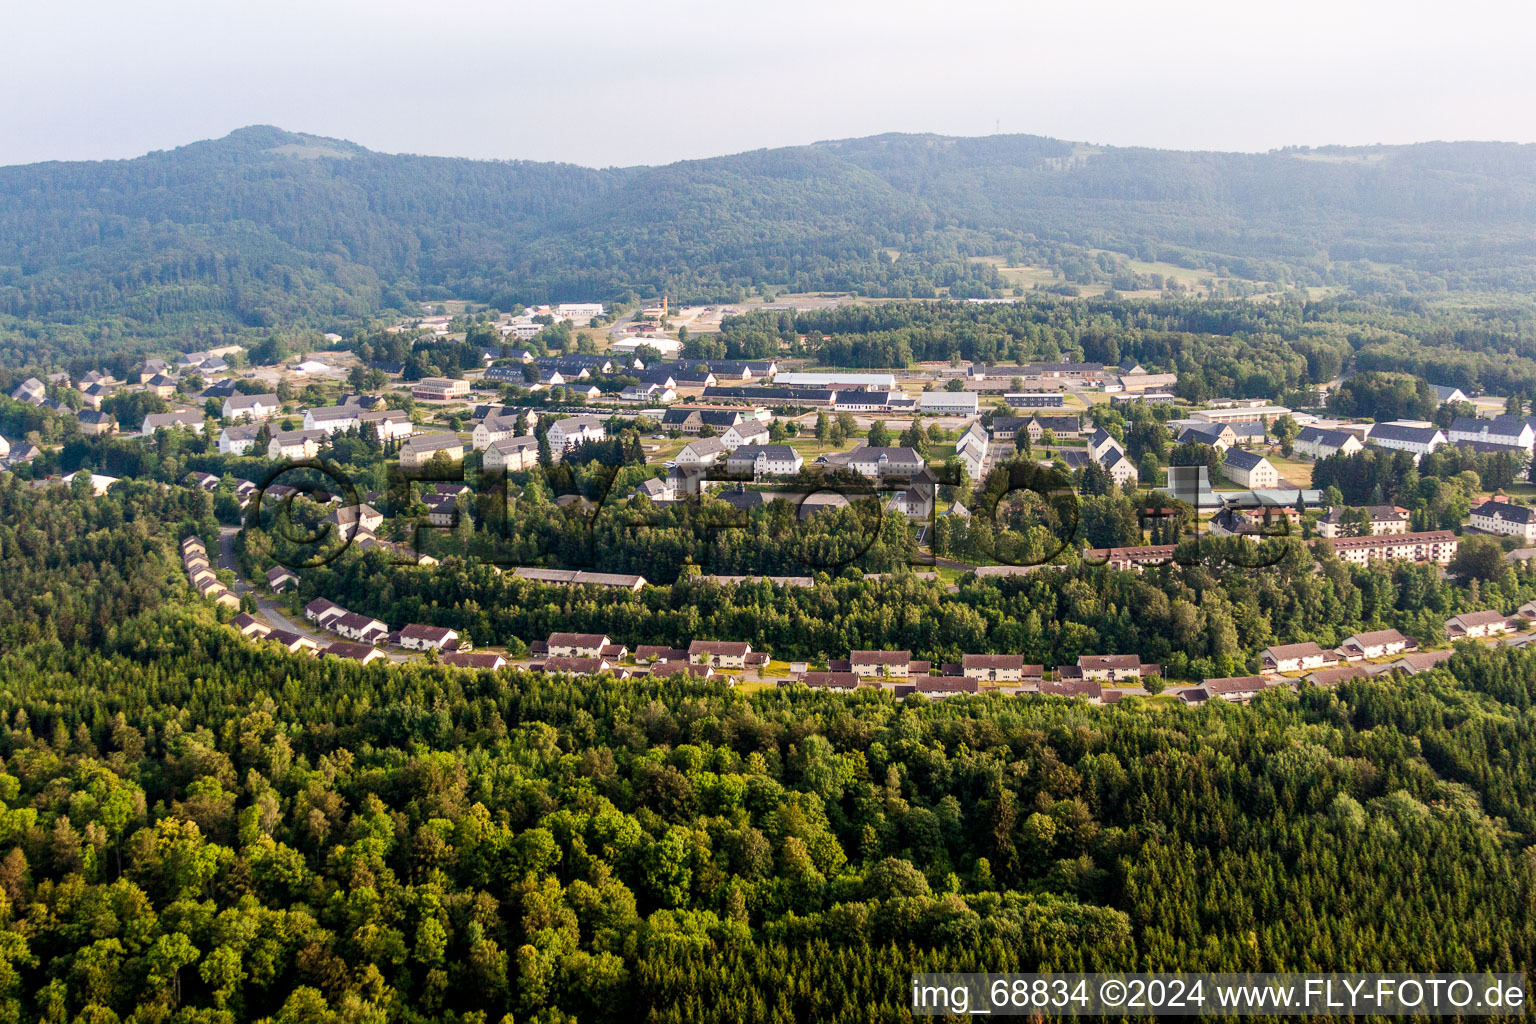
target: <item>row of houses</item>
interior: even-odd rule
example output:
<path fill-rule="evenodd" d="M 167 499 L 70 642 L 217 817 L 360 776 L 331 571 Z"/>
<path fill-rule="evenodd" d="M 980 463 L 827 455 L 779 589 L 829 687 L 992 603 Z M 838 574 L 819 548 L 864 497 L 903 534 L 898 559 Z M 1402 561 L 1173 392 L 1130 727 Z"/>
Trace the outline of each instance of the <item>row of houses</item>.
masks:
<path fill-rule="evenodd" d="M 372 646 L 387 644 L 414 651 L 459 652 L 463 646 L 459 632 L 451 628 L 421 624 L 409 624 L 396 633 L 380 620 L 349 611 L 325 598 L 315 598 L 304 607 L 304 618 L 320 628 L 327 629 L 355 642 Z"/>
<path fill-rule="evenodd" d="M 1261 665 L 1268 672 L 1284 674 L 1322 669 L 1343 663 L 1373 660 L 1418 651 L 1418 642 L 1393 628 L 1355 634 L 1347 638 L 1337 648 L 1327 649 L 1312 641 L 1268 647 L 1260 655 Z M 1536 602 L 1529 602 L 1510 615 L 1491 609 L 1461 613 L 1445 621 L 1446 635 L 1453 641 L 1465 639 L 1488 639 L 1516 632 L 1536 618 Z"/>
<path fill-rule="evenodd" d="M 748 642 L 693 640 L 686 649 L 643 644 L 634 651 L 634 665 L 620 664 L 630 653 L 626 647 L 604 634 L 558 632 L 550 634 L 546 640 L 529 645 L 535 671 L 581 674 L 596 674 L 607 672 L 624 677 L 643 675 L 661 677 L 682 674 L 697 678 L 710 678 L 719 670 L 762 669 L 770 657 L 764 652 L 754 652 Z"/>
<path fill-rule="evenodd" d="M 1037 690 L 1049 680 L 1043 665 L 1025 663 L 1022 654 L 964 654 L 959 662 L 941 664 L 936 673 L 930 661 L 914 659 L 910 650 L 857 650 L 849 652 L 849 658 L 831 660 L 825 672 L 815 673 L 799 662 L 790 667 L 795 678 L 809 678 L 811 685 L 826 684 L 850 675 L 861 681 L 922 680 L 935 676 L 942 679 L 959 680 L 1022 691 Z M 1119 683 L 1135 681 L 1162 673 L 1159 664 L 1143 663 L 1138 655 L 1083 655 L 1072 665 L 1057 666 L 1051 674 L 1058 683 L 1088 682 Z"/>
<path fill-rule="evenodd" d="M 198 536 L 189 536 L 182 541 L 180 547 L 185 571 L 190 585 L 204 598 L 218 605 L 235 609 L 240 607 L 240 599 L 220 581 L 213 571 L 206 547 Z"/>
<path fill-rule="evenodd" d="M 333 641 L 323 648 L 313 639 L 291 631 L 272 628 L 249 614 L 241 613 L 230 622 L 246 638 L 273 642 L 293 653 L 321 654 L 342 658 L 366 665 L 388 657 L 385 652 L 371 644 L 346 641 Z M 501 654 L 436 648 L 444 651 L 439 659 L 440 664 L 469 669 L 498 670 L 507 666 L 507 660 Z M 436 640 L 436 634 L 413 633 L 402 646 L 420 650 Z M 409 631 L 430 630 L 434 627 L 407 627 L 402 636 Z"/>
<path fill-rule="evenodd" d="M 1338 558 L 1356 564 L 1364 565 L 1377 560 L 1423 562 L 1446 565 L 1453 560 L 1459 547 L 1459 539 L 1452 531 L 1430 531 L 1411 533 L 1385 531 L 1378 535 L 1355 537 L 1333 536 L 1327 540 Z M 1084 550 L 1083 558 L 1093 564 L 1102 564 L 1114 569 L 1139 571 L 1168 564 L 1175 551 L 1175 546 L 1166 544 Z"/>

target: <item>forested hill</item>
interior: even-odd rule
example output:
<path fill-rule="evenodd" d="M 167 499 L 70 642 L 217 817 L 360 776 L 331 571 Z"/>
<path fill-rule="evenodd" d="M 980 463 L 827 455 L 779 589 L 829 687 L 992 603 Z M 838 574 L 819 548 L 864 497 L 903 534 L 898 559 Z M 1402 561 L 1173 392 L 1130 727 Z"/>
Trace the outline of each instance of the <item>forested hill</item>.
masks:
<path fill-rule="evenodd" d="M 323 321 L 450 295 L 504 306 L 543 299 L 614 299 L 630 293 L 727 300 L 758 284 L 882 295 L 988 294 L 1004 284 L 990 267 L 965 262 L 983 255 L 1053 267 L 1080 281 L 1115 274 L 1114 260 L 1090 255 L 1095 248 L 1261 280 L 1343 284 L 1359 289 L 1536 288 L 1536 146 L 1477 143 L 1284 151 L 1253 155 L 1100 148 L 1029 136 L 969 139 L 892 135 L 735 155 L 653 168 L 588 169 L 564 164 L 478 161 L 381 154 L 344 142 L 251 126 L 226 137 L 123 161 L 0 167 L 0 316 L 148 325 L 199 321 L 246 325 Z"/>

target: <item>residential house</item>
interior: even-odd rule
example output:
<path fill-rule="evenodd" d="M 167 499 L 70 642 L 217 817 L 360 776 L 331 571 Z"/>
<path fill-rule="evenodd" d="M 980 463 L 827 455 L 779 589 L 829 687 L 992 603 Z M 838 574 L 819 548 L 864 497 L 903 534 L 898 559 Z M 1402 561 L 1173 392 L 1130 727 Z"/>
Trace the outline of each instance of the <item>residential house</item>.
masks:
<path fill-rule="evenodd" d="M 163 374 L 155 374 L 143 383 L 144 390 L 155 394 L 159 397 L 169 399 L 175 394 L 178 384 L 175 379 Z"/>
<path fill-rule="evenodd" d="M 935 504 L 935 486 L 928 481 L 920 479 L 909 487 L 900 491 L 891 498 L 887 506 L 889 510 L 915 520 L 923 520 L 931 517 Z M 929 472 L 925 468 L 924 475 Z"/>
<path fill-rule="evenodd" d="M 1315 459 L 1323 459 L 1339 453 L 1349 455 L 1362 449 L 1363 445 L 1355 435 L 1347 431 L 1327 429 L 1314 426 L 1309 426 L 1301 429 L 1293 441 L 1292 450 L 1297 454 Z"/>
<path fill-rule="evenodd" d="M 465 443 L 455 434 L 444 432 L 437 432 L 413 436 L 404 442 L 399 453 L 399 463 L 402 468 L 421 468 L 439 453 L 443 453 L 452 461 L 457 462 L 463 459 L 465 452 Z"/>
<path fill-rule="evenodd" d="M 303 613 L 306 620 L 322 628 L 327 628 L 331 622 L 347 613 L 344 608 L 324 598 L 315 598 L 305 606 Z"/>
<path fill-rule="evenodd" d="M 275 593 L 280 593 L 299 581 L 298 577 L 285 567 L 277 566 L 266 571 L 267 586 Z"/>
<path fill-rule="evenodd" d="M 1417 458 L 1432 451 L 1448 442 L 1446 434 L 1438 428 L 1431 426 L 1419 426 L 1394 423 L 1378 423 L 1371 427 L 1367 440 L 1369 444 L 1378 447 L 1409 452 Z"/>
<path fill-rule="evenodd" d="M 494 441 L 486 448 L 482 457 L 482 467 L 488 470 L 511 472 L 518 472 L 534 468 L 538 463 L 538 439 L 533 435 L 524 435 L 504 438 Z"/>
<path fill-rule="evenodd" d="M 246 455 L 252 450 L 263 427 L 258 424 L 241 424 L 222 428 L 218 440 L 218 449 L 221 454 Z"/>
<path fill-rule="evenodd" d="M 140 435 L 144 437 L 153 436 L 158 429 L 188 429 L 198 434 L 202 434 L 204 427 L 204 420 L 200 411 L 182 411 L 146 415 L 141 425 Z"/>
<path fill-rule="evenodd" d="M 1517 537 L 1527 542 L 1536 542 L 1536 508 L 1524 505 L 1518 505 L 1499 499 L 1492 499 L 1472 509 L 1469 520 L 1471 526 L 1480 531 Z"/>
<path fill-rule="evenodd" d="M 790 446 L 775 444 L 748 444 L 740 447 L 728 455 L 726 461 L 727 471 L 733 474 L 752 473 L 755 479 L 767 476 L 792 476 L 800 472 L 803 466 L 803 457 Z"/>
<path fill-rule="evenodd" d="M 29 377 L 14 388 L 10 394 L 12 399 L 36 406 L 42 405 L 47 396 L 46 386 L 43 381 L 35 377 Z"/>
<path fill-rule="evenodd" d="M 483 451 L 489 448 L 494 442 L 513 437 L 523 436 L 525 432 L 519 430 L 519 422 L 525 418 L 518 415 L 497 415 L 487 417 L 479 422 L 474 428 L 471 439 L 474 450 Z"/>
<path fill-rule="evenodd" d="M 1279 478 L 1277 470 L 1264 456 L 1235 447 L 1227 448 L 1223 459 L 1222 468 L 1223 475 L 1240 486 L 1252 489 L 1271 489 L 1279 486 Z"/>
<path fill-rule="evenodd" d="M 110 414 L 90 409 L 85 409 L 77 413 L 76 417 L 81 433 L 87 436 L 103 436 L 110 435 L 116 432 L 117 426 L 116 420 Z"/>
<path fill-rule="evenodd" d="M 1022 655 L 1004 654 L 964 654 L 960 665 L 965 678 L 989 682 L 1016 682 L 1022 679 L 1025 668 Z"/>
<path fill-rule="evenodd" d="M 1373 659 L 1402 653 L 1411 646 L 1416 646 L 1415 642 L 1395 629 L 1386 629 L 1355 634 L 1345 640 L 1340 646 L 1340 650 L 1348 660 Z"/>
<path fill-rule="evenodd" d="M 1452 402 L 1469 402 L 1471 398 L 1461 389 L 1453 385 L 1429 385 L 1435 393 L 1437 401 L 1441 404 Z"/>
<path fill-rule="evenodd" d="M 1208 444 L 1223 452 L 1237 444 L 1237 437 L 1230 424 L 1224 423 L 1191 423 L 1182 428 L 1175 441 L 1180 444 Z"/>
<path fill-rule="evenodd" d="M 754 418 L 745 420 L 730 427 L 719 437 L 725 447 L 733 451 L 746 445 L 763 445 L 769 442 L 770 432 L 767 424 Z"/>
<path fill-rule="evenodd" d="M 1032 443 L 1040 443 L 1048 430 L 1058 440 L 1076 439 L 1082 436 L 1082 422 L 1078 416 L 1046 416 L 1034 415 L 1024 421 L 1024 429 Z M 1011 440 L 995 433 L 998 440 Z"/>
<path fill-rule="evenodd" d="M 605 439 L 606 434 L 602 419 L 596 416 L 576 416 L 556 421 L 548 429 L 546 435 L 554 460 L 559 461 L 565 451 L 587 441 L 600 441 Z"/>
<path fill-rule="evenodd" d="M 1209 696 L 1217 696 L 1228 701 L 1238 703 L 1246 703 L 1269 687 L 1263 676 L 1243 676 L 1206 679 L 1201 684 Z"/>
<path fill-rule="evenodd" d="M 1082 556 L 1088 565 L 1106 565 L 1113 569 L 1142 571 L 1147 567 L 1157 567 L 1168 564 L 1175 552 L 1177 545 L 1146 545 L 1142 546 L 1099 549 L 1085 549 Z"/>
<path fill-rule="evenodd" d="M 718 432 L 722 432 L 752 417 L 739 410 L 729 409 L 705 409 L 688 407 L 668 409 L 663 415 L 661 426 L 665 429 L 674 429 L 686 434 L 696 434 L 707 425 Z"/>
<path fill-rule="evenodd" d="M 317 456 L 321 446 L 329 436 L 325 430 L 295 430 L 272 433 L 266 454 L 269 459 L 311 459 Z"/>
<path fill-rule="evenodd" d="M 1455 534 L 1449 531 L 1429 531 L 1371 537 L 1339 538 L 1329 541 L 1337 557 L 1343 560 L 1363 565 L 1375 560 L 1400 560 L 1420 562 L 1432 562 L 1443 565 L 1449 564 L 1458 550 L 1459 542 Z"/>
<path fill-rule="evenodd" d="M 745 668 L 745 658 L 752 653 L 750 644 L 745 642 L 694 640 L 688 648 L 689 661 L 694 664 L 711 666 L 717 668 Z"/>
<path fill-rule="evenodd" d="M 1082 655 L 1077 660 L 1076 666 L 1084 679 L 1115 682 L 1140 679 L 1143 675 L 1160 675 L 1160 666 L 1151 664 L 1143 665 L 1138 655 Z"/>
<path fill-rule="evenodd" d="M 1446 621 L 1445 626 L 1448 637 L 1453 640 L 1484 638 L 1513 632 L 1517 626 L 1511 618 L 1496 610 L 1483 610 L 1459 614 Z"/>
<path fill-rule="evenodd" d="M 1096 427 L 1089 437 L 1087 450 L 1089 458 L 1095 461 L 1100 461 L 1110 450 L 1117 450 L 1124 453 L 1123 445 L 1110 434 L 1101 427 Z"/>
<path fill-rule="evenodd" d="M 330 433 L 340 433 L 360 427 L 363 410 L 359 405 L 339 405 L 331 407 L 310 409 L 305 412 L 303 428 L 307 430 L 320 430 Z"/>
<path fill-rule="evenodd" d="M 242 612 L 234 617 L 229 623 L 243 635 L 248 638 L 254 637 L 259 639 L 265 637 L 271 632 L 270 628 L 249 614 Z"/>
<path fill-rule="evenodd" d="M 1503 447 L 1518 448 L 1530 455 L 1536 447 L 1536 425 L 1523 416 L 1502 415 L 1490 418 L 1457 417 L 1453 420 L 1447 435 L 1451 443 L 1478 441 Z"/>
<path fill-rule="evenodd" d="M 323 651 L 327 655 L 354 661 L 364 666 L 387 656 L 384 652 L 368 644 L 361 643 L 333 642 Z"/>
<path fill-rule="evenodd" d="M 380 620 L 349 611 L 328 620 L 328 628 L 347 638 L 358 642 L 371 644 L 381 642 L 390 632 L 387 625 Z"/>
<path fill-rule="evenodd" d="M 411 436 L 415 429 L 408 413 L 395 409 L 365 410 L 359 417 L 359 427 L 365 429 L 371 427 L 381 441 L 401 440 Z"/>
<path fill-rule="evenodd" d="M 316 654 L 320 647 L 313 639 L 295 632 L 279 629 L 272 629 L 264 639 L 275 643 L 287 650 L 294 653 Z"/>
<path fill-rule="evenodd" d="M 1052 681 L 1043 681 L 1038 688 L 1041 695 L 1080 699 L 1095 704 L 1102 703 L 1103 697 L 1102 683 L 1096 679 L 1068 677 Z"/>
<path fill-rule="evenodd" d="M 276 414 L 281 408 L 281 403 L 275 394 L 235 394 L 225 399 L 222 408 L 222 417 L 228 421 L 258 421 L 267 419 Z"/>
<path fill-rule="evenodd" d="M 1116 484 L 1123 489 L 1128 489 L 1138 482 L 1138 473 L 1127 454 L 1116 446 L 1106 450 L 1104 455 L 1097 460 Z"/>
<path fill-rule="evenodd" d="M 547 641 L 549 655 L 553 657 L 579 657 L 594 658 L 599 657 L 604 647 L 609 646 L 612 642 L 608 635 L 560 632 L 551 634 Z"/>
<path fill-rule="evenodd" d="M 851 451 L 820 456 L 817 461 L 829 466 L 849 469 L 871 479 L 881 479 L 887 477 L 914 477 L 925 467 L 925 461 L 915 450 L 905 447 L 876 447 L 862 444 Z"/>
<path fill-rule="evenodd" d="M 1331 651 L 1323 649 L 1316 642 L 1303 642 L 1284 645 L 1271 646 L 1260 653 L 1261 661 L 1268 671 L 1279 673 L 1286 673 L 1323 668 L 1337 663 L 1338 657 Z"/>
<path fill-rule="evenodd" d="M 1358 518 L 1358 512 L 1364 512 L 1369 522 L 1368 535 L 1373 536 L 1404 534 L 1408 532 L 1409 518 L 1407 510 L 1392 505 L 1375 505 L 1357 509 L 1341 506 L 1330 507 L 1317 523 L 1316 530 L 1318 535 L 1330 538 L 1344 536 L 1348 519 Z"/>
<path fill-rule="evenodd" d="M 703 437 L 686 444 L 676 457 L 675 461 L 678 466 L 710 466 L 716 464 L 728 451 L 727 447 L 720 437 Z"/>
<path fill-rule="evenodd" d="M 507 666 L 507 660 L 500 654 L 489 652 L 449 652 L 442 656 L 441 663 L 449 666 L 468 669 L 497 671 Z"/>
<path fill-rule="evenodd" d="M 876 685 L 867 678 L 850 671 L 829 671 L 821 672 L 807 671 L 790 680 L 783 682 L 779 685 L 791 685 L 799 683 L 815 689 L 826 690 L 837 692 L 853 692 L 862 687 Z"/>
<path fill-rule="evenodd" d="M 449 628 L 412 623 L 406 626 L 400 631 L 399 647 L 414 650 L 433 650 L 442 651 L 447 648 L 457 645 L 460 636 L 457 631 Z"/>
<path fill-rule="evenodd" d="M 356 505 L 343 505 L 332 512 L 328 517 L 327 521 L 334 525 L 342 537 L 350 539 L 360 530 L 375 534 L 384 522 L 384 515 L 367 503 L 360 503 Z"/>
<path fill-rule="evenodd" d="M 889 650 L 850 650 L 849 661 L 851 671 L 862 676 L 881 678 L 892 677 L 904 678 L 908 676 L 913 659 L 910 650 L 895 651 Z"/>

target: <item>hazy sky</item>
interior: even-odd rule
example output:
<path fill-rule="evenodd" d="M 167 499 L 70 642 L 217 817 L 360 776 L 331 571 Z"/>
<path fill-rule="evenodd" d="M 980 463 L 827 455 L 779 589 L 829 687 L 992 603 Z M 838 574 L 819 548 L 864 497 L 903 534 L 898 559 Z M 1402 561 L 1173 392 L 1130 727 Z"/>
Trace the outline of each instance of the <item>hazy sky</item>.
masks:
<path fill-rule="evenodd" d="M 649 163 L 890 131 L 981 135 L 999 129 L 1111 144 L 1255 150 L 1287 145 L 1489 138 L 1536 143 L 1536 5 L 1517 1 L 1444 3 L 1287 0 L 1010 2 L 873 0 L 714 0 L 503 2 L 484 0 L 259 0 L 253 3 L 79 0 L 6 5 L 6 58 L 0 71 L 0 163 L 134 156 L 260 123 L 348 139 L 385 151 L 500 158 L 559 159 L 594 165 Z"/>

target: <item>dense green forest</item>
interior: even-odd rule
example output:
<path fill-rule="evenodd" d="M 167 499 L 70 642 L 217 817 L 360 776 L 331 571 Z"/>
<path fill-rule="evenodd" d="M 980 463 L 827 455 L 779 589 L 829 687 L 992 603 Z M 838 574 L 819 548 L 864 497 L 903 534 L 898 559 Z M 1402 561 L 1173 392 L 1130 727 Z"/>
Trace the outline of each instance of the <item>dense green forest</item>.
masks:
<path fill-rule="evenodd" d="M 1282 285 L 1343 285 L 1361 294 L 1528 289 L 1536 279 L 1536 147 L 1471 143 L 1228 154 L 1101 148 L 1023 135 L 973 139 L 890 135 L 647 167 L 595 170 L 560 164 L 478 161 L 374 153 L 349 143 L 254 126 L 222 138 L 122 161 L 40 164 L 0 168 L 0 357 L 12 364 L 172 337 L 189 347 L 280 329 L 346 326 L 423 299 L 458 297 L 508 308 L 519 302 L 670 295 L 676 300 L 735 301 L 761 289 L 830 290 L 891 297 L 983 297 L 1011 292 L 994 262 L 1052 267 L 1063 284 L 1102 283 L 1125 289 L 1159 286 L 1132 258 Z"/>
<path fill-rule="evenodd" d="M 1525 969 L 1536 937 L 1535 652 L 1468 647 L 1433 673 L 1267 695 L 1249 708 L 1138 701 L 1100 708 L 1047 698 L 836 696 L 791 689 L 744 696 L 715 681 L 626 682 L 305 659 L 245 640 L 192 598 L 176 572 L 175 541 L 209 516 L 192 491 L 150 485 L 93 498 L 84 487 L 40 490 L 0 480 L 0 601 L 0 1018 L 22 1022 L 439 1022 L 443 1023 L 905 1021 L 909 973 L 919 970 Z M 1276 582 L 1277 595 L 1314 579 L 1314 621 L 1449 601 L 1433 573 L 1360 575 L 1338 564 Z M 1079 595 L 1136 585 L 1141 608 L 1160 585 L 1110 573 L 999 592 L 1054 619 L 1045 591 Z M 826 586 L 806 595 L 828 609 L 865 599 L 859 591 Z M 1217 603 L 1241 581 L 1224 580 L 1197 599 Z M 547 607 L 560 599 L 542 590 L 508 597 Z M 598 598 L 566 591 L 578 611 Z M 1247 616 L 1236 606 L 1208 627 Z"/>

